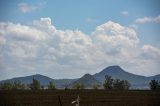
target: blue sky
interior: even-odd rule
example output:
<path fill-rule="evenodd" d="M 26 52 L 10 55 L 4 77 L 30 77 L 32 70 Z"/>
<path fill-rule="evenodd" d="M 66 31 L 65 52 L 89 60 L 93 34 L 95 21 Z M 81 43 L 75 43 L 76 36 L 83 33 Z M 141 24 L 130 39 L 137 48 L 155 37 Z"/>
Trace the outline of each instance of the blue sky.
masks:
<path fill-rule="evenodd" d="M 33 1 L 29 0 L 3 0 L 0 4 L 0 14 L 3 14 L 0 18 L 1 21 L 9 21 L 23 23 L 31 22 L 33 20 L 38 19 L 42 17 L 47 17 L 49 16 L 53 21 L 53 23 L 57 28 L 62 29 L 78 29 L 88 34 L 92 32 L 95 28 L 96 26 L 106 22 L 110 20 L 117 22 L 123 25 L 128 26 L 135 23 L 136 18 L 141 18 L 146 16 L 151 17 L 155 17 L 159 15 L 160 13 L 160 5 L 159 7 L 160 1 L 158 0 L 123 0 L 125 1 L 117 0 L 85 0 L 87 1 L 79 0 L 66 0 L 68 1 L 60 0 L 37 0 Z M 147 24 L 137 25 L 138 29 L 139 37 L 142 42 L 140 43 L 148 43 L 154 45 L 159 46 L 160 34 L 160 24 L 154 23 L 151 23 Z M 40 9 L 30 12 L 26 13 L 21 13 L 18 8 L 18 3 L 26 3 L 29 5 L 36 6 Z M 128 16 L 124 16 L 120 13 L 124 11 L 128 11 Z"/>
<path fill-rule="evenodd" d="M 10 78 L 16 76 L 24 76 L 39 73 L 55 78 L 66 78 L 79 77 L 85 73 L 89 73 L 93 74 L 110 65 L 119 65 L 129 72 L 147 76 L 159 74 L 160 52 L 160 1 L 158 0 L 85 0 L 14 0 L 1 0 L 0 4 L 0 65 L 1 79 Z M 64 69 L 72 71 L 64 71 Z"/>

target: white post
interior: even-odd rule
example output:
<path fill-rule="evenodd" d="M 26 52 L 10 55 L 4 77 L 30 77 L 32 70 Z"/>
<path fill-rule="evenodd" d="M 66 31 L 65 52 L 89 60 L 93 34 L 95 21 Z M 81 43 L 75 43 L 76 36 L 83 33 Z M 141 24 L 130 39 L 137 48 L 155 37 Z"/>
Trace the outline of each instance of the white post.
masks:
<path fill-rule="evenodd" d="M 80 100 L 79 95 L 78 95 L 76 100 L 71 102 L 72 104 L 76 103 L 75 106 L 79 106 L 79 104 Z"/>

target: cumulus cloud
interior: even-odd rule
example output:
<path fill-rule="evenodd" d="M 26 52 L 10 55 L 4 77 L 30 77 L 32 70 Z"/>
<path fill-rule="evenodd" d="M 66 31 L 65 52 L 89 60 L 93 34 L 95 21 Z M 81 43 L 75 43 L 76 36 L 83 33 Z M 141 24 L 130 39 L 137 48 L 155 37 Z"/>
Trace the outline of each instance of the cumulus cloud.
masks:
<path fill-rule="evenodd" d="M 121 15 L 126 16 L 130 15 L 129 14 L 128 11 L 123 11 L 122 10 Z"/>
<path fill-rule="evenodd" d="M 94 38 L 92 39 L 101 40 L 98 42 L 103 43 L 110 43 L 110 45 L 119 45 L 123 47 L 125 47 L 129 45 L 130 46 L 136 46 L 139 41 L 139 39 L 137 37 L 135 30 L 128 27 L 121 26 L 120 24 L 112 22 L 113 21 L 110 21 L 97 27 L 96 29 L 93 33 Z"/>
<path fill-rule="evenodd" d="M 150 45 L 146 45 L 140 46 L 136 31 L 132 28 L 120 25 L 120 24 L 110 21 L 96 27 L 95 31 L 92 32 L 90 36 L 78 30 L 58 30 L 53 24 L 50 18 L 48 17 L 46 18 L 42 18 L 39 20 L 34 20 L 31 25 L 25 25 L 8 22 L 0 22 L 0 67 L 3 68 L 3 75 L 1 75 L 1 79 L 7 73 L 8 77 L 12 77 L 14 72 L 15 76 L 20 75 L 33 74 L 38 73 L 47 75 L 54 78 L 75 77 L 79 77 L 85 73 L 89 73 L 93 74 L 110 65 L 119 65 L 128 71 L 133 73 L 145 75 L 149 75 L 158 74 L 160 59 L 160 49 Z"/>
<path fill-rule="evenodd" d="M 156 16 L 158 17 L 145 17 L 136 19 L 136 23 L 142 23 L 140 24 L 144 23 L 148 23 L 151 22 L 160 23 L 160 16 Z"/>
<path fill-rule="evenodd" d="M 35 5 L 30 5 L 26 3 L 19 3 L 18 6 L 19 10 L 23 13 L 26 13 L 38 10 L 41 6 L 43 4 Z"/>

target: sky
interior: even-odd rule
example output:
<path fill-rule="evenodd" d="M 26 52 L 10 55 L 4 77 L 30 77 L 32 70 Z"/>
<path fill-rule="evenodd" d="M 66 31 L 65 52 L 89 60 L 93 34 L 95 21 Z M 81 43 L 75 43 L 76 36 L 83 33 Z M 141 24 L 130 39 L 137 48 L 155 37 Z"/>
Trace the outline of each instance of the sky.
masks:
<path fill-rule="evenodd" d="M 119 65 L 128 72 L 140 75 L 149 76 L 160 74 L 160 22 L 160 0 L 85 0 L 14 0 L 1 0 L 0 3 L 0 80 L 16 77 L 36 74 L 40 74 L 48 76 L 52 78 L 76 78 L 80 77 L 86 73 L 94 74 L 111 65 Z"/>

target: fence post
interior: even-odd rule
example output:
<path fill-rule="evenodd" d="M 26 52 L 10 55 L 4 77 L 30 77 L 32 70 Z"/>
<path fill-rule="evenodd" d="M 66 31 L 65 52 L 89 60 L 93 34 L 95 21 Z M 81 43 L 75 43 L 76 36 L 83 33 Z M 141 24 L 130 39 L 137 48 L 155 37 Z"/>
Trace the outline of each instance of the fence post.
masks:
<path fill-rule="evenodd" d="M 61 106 L 62 106 L 62 103 L 59 95 L 58 97 L 60 105 Z"/>

